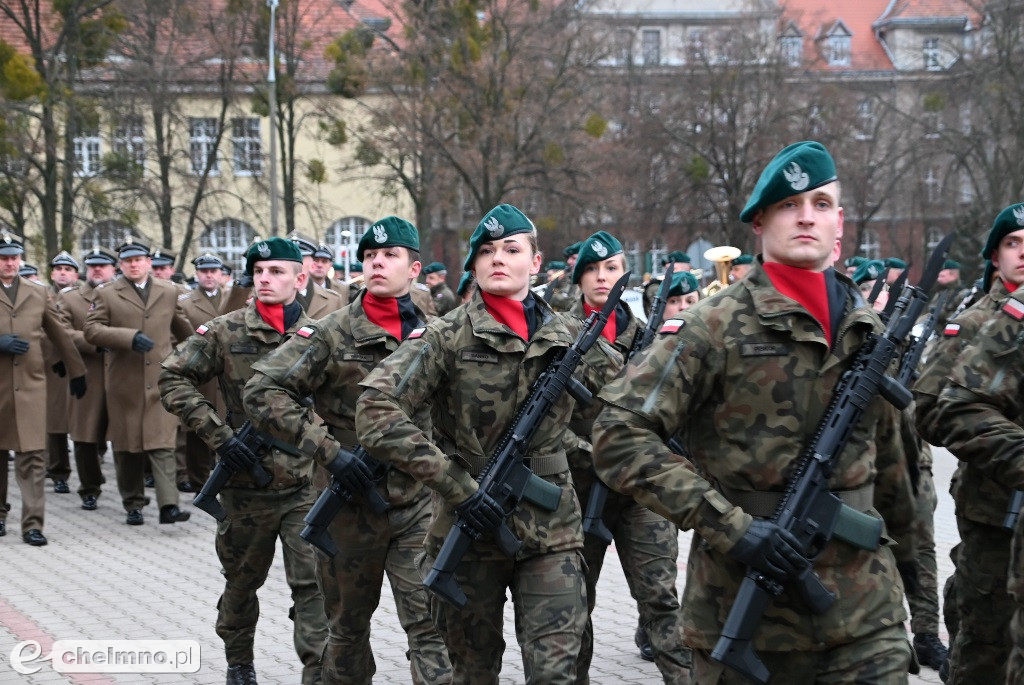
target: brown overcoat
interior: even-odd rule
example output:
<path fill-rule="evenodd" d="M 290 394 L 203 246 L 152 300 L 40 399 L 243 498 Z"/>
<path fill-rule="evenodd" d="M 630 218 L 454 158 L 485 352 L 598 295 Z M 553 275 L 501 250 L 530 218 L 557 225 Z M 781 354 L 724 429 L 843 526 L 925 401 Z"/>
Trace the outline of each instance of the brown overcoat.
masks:
<path fill-rule="evenodd" d="M 211 298 L 198 288 L 179 296 L 178 303 L 194 331 L 201 325 L 215 318 L 220 315 L 220 304 L 228 295 L 222 291 L 216 299 Z M 218 411 L 222 417 L 226 409 L 223 402 L 219 399 L 220 393 L 217 380 L 215 379 L 198 387 L 202 394 Z"/>
<path fill-rule="evenodd" d="M 60 360 L 59 355 L 55 347 L 48 340 L 44 339 L 44 359 L 46 363 L 47 403 L 47 409 L 46 432 L 50 434 L 63 434 L 68 433 L 69 429 L 68 419 L 70 403 L 70 397 L 67 377 L 62 377 L 51 368 Z M 52 286 L 46 289 L 50 299 L 56 306 L 58 293 Z M 77 284 L 69 287 L 75 288 Z"/>
<path fill-rule="evenodd" d="M 67 328 L 85 364 L 88 387 L 83 399 L 69 403 L 68 432 L 74 442 L 105 443 L 107 422 L 104 364 L 103 354 L 97 346 L 86 341 L 83 332 L 85 321 L 95 296 L 95 288 L 86 283 L 76 289 L 66 289 L 58 295 L 57 306 L 62 320 Z"/>

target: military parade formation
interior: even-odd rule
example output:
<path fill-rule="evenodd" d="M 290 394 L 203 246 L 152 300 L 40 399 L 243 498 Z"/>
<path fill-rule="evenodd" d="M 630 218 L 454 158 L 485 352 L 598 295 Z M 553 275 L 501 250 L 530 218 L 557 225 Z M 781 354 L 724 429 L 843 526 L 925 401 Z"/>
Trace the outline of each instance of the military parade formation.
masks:
<path fill-rule="evenodd" d="M 214 544 L 225 582 L 216 610 L 230 685 L 259 681 L 254 645 L 262 588 L 280 544 L 291 601 L 292 639 L 304 683 L 371 684 L 377 669 L 369 631 L 387 579 L 406 642 L 411 683 L 498 684 L 505 644 L 502 613 L 510 596 L 527 683 L 590 683 L 601 569 L 613 543 L 636 609 L 635 646 L 668 683 L 904 683 L 924 666 L 950 684 L 1024 682 L 1024 346 L 1024 202 L 998 211 L 984 243 L 984 278 L 965 288 L 947 238 L 909 284 L 907 262 L 853 257 L 838 265 L 844 231 L 840 172 L 824 146 L 807 140 L 785 147 L 765 166 L 740 215 L 760 244 L 757 256 L 726 246 L 706 253 L 717 274 L 707 287 L 685 252 L 670 252 L 629 305 L 623 295 L 631 276 L 620 236 L 597 230 L 545 263 L 533 221 L 515 205 L 499 204 L 478 221 L 454 292 L 445 263 L 422 264 L 418 228 L 396 215 L 381 218 L 363 233 L 349 281 L 334 278 L 332 248 L 299 234 L 257 240 L 246 249 L 244 273 L 234 274 L 218 254 L 199 255 L 191 288 L 174 275 L 175 254 L 129 239 L 114 252 L 96 246 L 78 259 L 63 251 L 49 263 L 49 286 L 27 265 L 19 237 L 0 234 L 0 401 L 7 417 L 0 446 L 12 455 L 0 475 L 0 536 L 18 532 L 27 545 L 44 546 L 46 481 L 68 497 L 74 472 L 82 510 L 93 512 L 108 494 L 100 462 L 111 456 L 125 525 L 146 525 L 152 490 L 158 524 L 181 526 L 206 511 L 218 519 Z M 952 552 L 953 576 L 938 577 L 935 543 L 936 492 L 930 446 L 945 447 L 960 461 L 951 488 L 960 540 Z M 22 498 L 20 530 L 6 505 L 11 471 Z M 682 579 L 677 565 L 679 531 L 694 531 Z M 939 637 L 942 621 L 950 637 L 949 652 Z"/>

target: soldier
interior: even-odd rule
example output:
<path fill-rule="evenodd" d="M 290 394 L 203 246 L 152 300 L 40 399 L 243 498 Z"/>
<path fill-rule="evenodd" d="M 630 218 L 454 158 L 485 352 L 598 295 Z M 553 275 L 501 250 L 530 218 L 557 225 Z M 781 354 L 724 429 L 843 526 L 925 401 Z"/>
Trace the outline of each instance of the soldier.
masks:
<path fill-rule="evenodd" d="M 749 272 L 752 267 L 753 256 L 749 254 L 741 254 L 732 261 L 729 275 L 730 283 L 735 283 L 745 277 Z"/>
<path fill-rule="evenodd" d="M 688 254 L 680 251 L 672 251 L 666 257 L 661 260 L 662 267 L 666 267 L 670 262 L 675 264 L 673 273 L 689 273 L 691 270 L 691 259 Z M 649 312 L 653 305 L 654 297 L 663 280 L 664 275 L 662 274 L 648 280 L 643 286 L 642 303 L 645 311 Z"/>
<path fill-rule="evenodd" d="M 151 252 L 152 268 L 152 273 L 153 277 L 166 281 L 171 281 L 175 271 L 174 264 L 176 256 L 170 249 L 160 247 Z M 179 286 L 178 290 L 183 290 Z"/>
<path fill-rule="evenodd" d="M 891 257 L 884 260 L 884 264 L 887 270 L 886 275 L 886 282 L 888 286 L 892 286 L 907 267 L 907 263 L 903 260 L 895 257 Z"/>
<path fill-rule="evenodd" d="M 346 296 L 334 291 L 314 285 L 310 276 L 314 261 L 313 256 L 317 249 L 317 245 L 308 238 L 296 232 L 294 232 L 287 237 L 296 244 L 303 256 L 303 268 L 307 276 L 307 280 L 298 293 L 297 300 L 309 316 L 315 320 L 344 307 L 348 300 Z"/>
<path fill-rule="evenodd" d="M 437 312 L 437 316 L 443 316 L 460 304 L 446 283 L 447 269 L 441 262 L 433 262 L 423 268 L 423 273 Z"/>
<path fill-rule="evenodd" d="M 494 530 L 505 514 L 475 480 L 538 376 L 556 354 L 570 344 L 581 326 L 571 317 L 556 314 L 529 290 L 530 277 L 542 266 L 533 223 L 516 207 L 501 205 L 489 211 L 473 232 L 464 269 L 472 270 L 480 288 L 471 302 L 415 333 L 360 384 L 366 388 L 356 407 L 357 438 L 374 457 L 393 463 L 434 490 L 435 509 L 421 562 L 421 576 L 432 566 L 456 513 L 480 531 Z M 515 605 L 516 627 L 528 683 L 573 683 L 586 617 L 580 507 L 573 491 L 565 447 L 576 439 L 566 429 L 575 403 L 567 393 L 560 399 L 532 442 L 530 463 L 535 474 L 562 490 L 556 511 L 547 511 L 524 500 L 510 515 L 510 526 L 524 544 L 513 558 L 506 557 L 487 533 L 472 544 L 454 575 L 469 597 L 461 609 L 431 595 L 430 606 L 434 622 L 444 639 L 453 668 L 453 682 L 480 685 L 497 682 L 505 643 L 502 634 L 502 610 L 509 588 Z M 426 403 L 433 404 L 433 436 L 418 415 Z M 584 382 L 596 388 L 593 372 L 583 368 Z M 597 357 L 588 353 L 584 366 Z"/>
<path fill-rule="evenodd" d="M 570 245 L 563 249 L 563 255 L 565 259 L 565 273 L 555 281 L 549 281 L 547 287 L 554 288 L 554 294 L 547 298 L 551 308 L 558 312 L 567 312 L 573 307 L 580 296 L 579 288 L 572 283 L 571 276 L 579 251 L 582 245 L 582 240 Z"/>
<path fill-rule="evenodd" d="M 676 589 L 678 546 L 676 526 L 624 495 L 613 492 L 608 495 L 602 518 L 612 535 L 631 594 L 637 602 L 640 618 L 635 640 L 644 659 L 656 662 L 666 684 L 686 683 L 689 679 L 690 655 L 680 642 L 679 605 Z M 610 289 L 626 270 L 622 246 L 618 240 L 604 231 L 598 231 L 583 242 L 572 275 L 572 283 L 578 284 L 582 295 L 570 313 L 582 319 L 605 306 Z M 589 670 L 593 655 L 593 626 L 591 617 L 596 603 L 596 591 L 608 543 L 594 536 L 585 536 L 583 553 L 586 564 L 588 619 L 577 664 L 576 683 L 589 683 Z M 602 333 L 613 347 L 600 371 L 602 382 L 610 382 L 622 367 L 641 325 L 626 305 L 620 301 Z M 573 484 L 581 504 L 587 502 L 596 479 L 589 449 L 576 450 L 570 462 Z M 590 441 L 593 419 L 600 405 L 596 402 L 588 417 L 570 422 L 570 429 L 582 439 Z"/>
<path fill-rule="evenodd" d="M 80 401 L 70 403 L 69 432 L 74 445 L 74 455 L 80 483 L 77 492 L 82 501 L 81 507 L 85 510 L 95 510 L 102 485 L 106 482 L 101 470 L 100 448 L 106 444 L 107 418 L 103 350 L 85 340 L 83 332 L 86 318 L 96 296 L 96 288 L 114 279 L 117 260 L 114 256 L 97 246 L 83 257 L 87 278 L 80 288 L 63 290 L 58 296 L 57 307 L 85 364 L 88 389 Z"/>
<path fill-rule="evenodd" d="M 38 273 L 38 268 L 33 265 L 27 264 L 22 264 L 18 270 L 18 276 L 31 281 L 35 283 L 42 284 L 41 280 Z"/>
<path fill-rule="evenodd" d="M 794 546 L 794 538 L 770 520 L 792 469 L 829 403 L 836 384 L 871 333 L 882 330 L 878 316 L 864 305 L 851 281 L 828 267 L 844 224 L 834 163 L 823 145 L 808 141 L 786 147 L 766 166 L 741 216 L 761 239 L 762 251 L 749 275 L 664 325 L 651 347 L 600 393 L 606 405 L 594 425 L 594 456 L 598 477 L 695 534 L 687 568 L 683 642 L 693 649 L 693 682 L 729 684 L 747 682 L 744 677 L 710 658 L 747 567 L 783 583 L 806 571 L 808 562 Z M 833 539 L 813 562 L 813 570 L 837 600 L 826 612 L 815 616 L 790 585 L 767 608 L 752 642 L 776 682 L 815 682 L 826 672 L 830 683 L 905 683 L 911 651 L 904 626 L 903 591 L 892 548 L 885 543 L 873 552 Z M 913 518 L 912 492 L 904 456 L 897 440 L 898 412 L 881 397 L 872 400 L 837 461 L 830 483 L 846 505 L 875 517 L 884 515 L 889 535 L 906 542 Z M 681 429 L 688 458 L 673 454 L 663 440 Z M 913 545 L 899 545 L 900 559 L 911 560 Z"/>
<path fill-rule="evenodd" d="M 844 266 L 846 275 L 852 278 L 857 269 L 868 260 L 864 257 L 858 256 L 853 256 L 845 259 Z"/>
<path fill-rule="evenodd" d="M 176 487 L 174 450 L 177 419 L 159 404 L 158 364 L 171 350 L 171 337 L 183 340 L 190 335 L 191 327 L 177 305 L 177 290 L 172 283 L 151 276 L 150 253 L 148 246 L 130 239 L 118 248 L 122 278 L 96 288 L 94 301 L 84 326 L 85 342 L 107 349 L 105 356 L 106 397 L 108 416 L 118 418 L 108 426 L 108 436 L 113 445 L 117 481 L 128 525 L 143 525 L 142 509 L 146 503 L 143 485 L 144 464 L 147 456 L 152 464 L 161 524 L 187 521 L 190 514 L 179 509 L 179 493 Z"/>
<path fill-rule="evenodd" d="M 330 247 L 324 243 L 318 243 L 315 248 L 312 255 L 309 271 L 311 282 L 320 287 L 333 290 L 328 275 L 333 263 L 333 253 Z"/>
<path fill-rule="evenodd" d="M 962 287 L 960 280 L 960 262 L 948 258 L 944 263 L 943 268 L 940 272 L 936 284 L 936 296 L 948 290 L 949 293 L 936 322 L 936 330 L 942 330 L 950 316 L 956 311 L 959 305 L 968 294 L 969 290 Z"/>
<path fill-rule="evenodd" d="M 259 610 L 257 591 L 266 580 L 279 538 L 283 549 L 285 574 L 293 597 L 294 645 L 303 665 L 302 684 L 321 683 L 320 659 L 326 636 L 323 600 L 316 586 L 312 549 L 298 536 L 315 495 L 309 476 L 312 461 L 293 447 L 277 441 L 265 453 L 255 454 L 233 434 L 245 420 L 241 392 L 252 373 L 252 365 L 296 334 L 301 335 L 313 323 L 294 299 L 306 279 L 301 255 L 294 243 L 277 237 L 251 245 L 246 255 L 246 272 L 255 282 L 256 300 L 243 309 L 209 320 L 163 361 L 160 379 L 161 401 L 217 453 L 232 475 L 219 500 L 229 518 L 217 525 L 216 550 L 224 571 L 225 588 L 218 602 L 217 633 L 225 643 L 228 685 L 256 684 L 253 644 Z M 218 383 L 226 405 L 227 413 L 221 414 L 200 388 L 212 380 Z M 266 488 L 255 486 L 248 469 L 256 461 L 274 478 Z M 205 256 L 197 258 L 197 267 L 215 273 L 219 272 Z"/>
<path fill-rule="evenodd" d="M 693 306 L 700 300 L 700 286 L 695 276 L 689 271 L 673 272 L 671 285 L 662 319 L 667 321 Z"/>
<path fill-rule="evenodd" d="M 1004 340 L 982 340 L 986 322 L 991 320 L 1000 332 L 1010 319 L 1003 312 L 1009 298 L 1024 282 L 1024 222 L 1024 202 L 1007 207 L 996 216 L 981 255 L 987 260 L 983 283 L 988 284 L 987 296 L 947 323 L 932 349 L 928 351 L 927 362 L 914 389 L 916 401 L 916 426 L 921 437 L 932 444 L 947 447 L 960 461 L 949 491 L 953 496 L 961 542 L 954 560 L 953 602 L 947 602 L 946 611 L 954 610 L 959 622 L 951 640 L 948 683 L 1011 682 L 1006 665 L 1014 648 L 1008 628 L 1015 609 L 1007 594 L 1007 575 L 1011 562 L 1012 531 L 1003 526 L 1014 481 L 989 467 L 989 460 L 997 459 L 996 449 L 1003 444 L 990 438 L 980 445 L 978 431 L 988 427 L 1001 442 L 1006 436 L 999 430 L 1006 422 L 1001 418 L 998 426 L 966 426 L 961 423 L 978 410 L 967 402 L 988 401 L 992 392 L 1003 392 L 992 372 L 1008 373 L 1012 357 L 999 361 Z M 949 413 L 944 408 L 947 393 L 957 400 Z M 984 368 L 985 375 L 967 376 L 974 368 Z M 1004 411 L 1003 405 L 993 402 L 992 410 Z"/>
<path fill-rule="evenodd" d="M 69 377 L 71 393 L 79 400 L 87 389 L 84 364 L 48 295 L 45 287 L 18 276 L 19 266 L 24 251 L 21 241 L 3 230 L 0 234 L 0 283 L 4 294 L 0 299 L 0 412 L 5 419 L 0 435 L 0 451 L 14 451 L 14 473 L 22 495 L 21 529 L 23 541 L 33 546 L 47 545 L 47 538 L 43 535 L 45 498 L 44 490 L 45 466 L 44 448 L 46 392 L 45 369 L 42 347 L 44 336 L 54 345 Z M 8 467 L 5 459 L 0 475 L 0 536 L 6 535 L 6 518 L 11 505 L 7 502 L 8 482 Z"/>
<path fill-rule="evenodd" d="M 418 232 L 410 223 L 393 216 L 375 222 L 360 240 L 356 251 L 365 268 L 366 289 L 344 309 L 329 314 L 254 366 L 255 374 L 243 393 L 247 410 L 261 428 L 298 447 L 325 468 L 316 468 L 315 483 L 319 491 L 327 487 L 331 475 L 343 479 L 364 475 L 347 457 L 355 447 L 355 403 L 362 390 L 357 384 L 416 328 L 425 325 L 425 318 L 409 297 L 410 286 L 420 272 Z M 369 684 L 376 669 L 370 644 L 371 616 L 378 605 L 385 572 L 391 584 L 401 625 L 407 631 L 412 681 L 420 685 L 450 681 L 450 666 L 443 643 L 433 627 L 415 561 L 427 529 L 431 511 L 429 490 L 405 473 L 392 469 L 378 486 L 392 507 L 383 513 L 372 512 L 364 496 L 356 496 L 341 509 L 328 529 L 339 550 L 334 558 L 316 554 L 317 579 L 324 595 L 329 631 L 323 662 L 325 680 L 332 683 Z M 294 398 L 313 396 L 318 422 L 309 421 L 311 412 Z M 429 424 L 429 406 L 423 405 L 420 417 Z"/>
<path fill-rule="evenodd" d="M 45 338 L 44 356 L 51 371 L 46 373 L 47 417 L 46 421 L 47 443 L 47 477 L 52 479 L 54 493 L 65 494 L 70 492 L 67 482 L 71 472 L 68 445 L 68 418 L 69 408 L 68 395 L 65 377 L 66 372 L 59 360 L 53 347 Z M 66 288 L 77 288 L 80 265 L 67 251 L 61 251 L 50 263 L 50 276 L 51 286 L 48 292 L 49 299 L 56 304 L 57 294 Z"/>

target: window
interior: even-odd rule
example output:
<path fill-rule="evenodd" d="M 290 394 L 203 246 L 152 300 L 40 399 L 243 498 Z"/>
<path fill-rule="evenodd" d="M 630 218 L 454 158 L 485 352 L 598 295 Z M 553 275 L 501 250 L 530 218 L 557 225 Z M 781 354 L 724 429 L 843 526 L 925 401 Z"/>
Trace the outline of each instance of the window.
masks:
<path fill-rule="evenodd" d="M 974 201 L 974 190 L 972 180 L 970 176 L 966 171 L 962 171 L 959 175 L 958 192 L 958 202 L 962 204 L 968 204 Z"/>
<path fill-rule="evenodd" d="M 700 29 L 694 29 L 689 32 L 689 41 L 688 46 L 690 59 L 699 62 L 705 61 L 706 55 L 706 49 L 705 32 Z"/>
<path fill-rule="evenodd" d="M 925 233 L 926 237 L 926 253 L 931 254 L 936 248 L 943 238 L 944 236 L 942 232 L 939 228 L 933 226 L 927 228 Z"/>
<path fill-rule="evenodd" d="M 245 270 L 245 253 L 256 237 L 256 232 L 250 225 L 243 221 L 231 218 L 225 218 L 213 222 L 200 238 L 200 252 L 211 252 L 221 257 L 223 261 L 237 271 Z"/>
<path fill-rule="evenodd" d="M 235 175 L 242 176 L 259 175 L 262 170 L 262 161 L 260 120 L 254 117 L 232 118 L 233 166 Z"/>
<path fill-rule="evenodd" d="M 356 246 L 372 222 L 362 217 L 350 216 L 335 221 L 326 231 L 325 242 L 332 247 L 334 251 L 350 264 L 357 261 L 355 251 Z M 347 249 L 347 245 L 353 247 L 350 255 Z"/>
<path fill-rule="evenodd" d="M 937 174 L 933 167 L 929 167 L 926 172 L 923 180 L 925 197 L 925 201 L 930 204 L 938 201 L 941 193 L 941 183 Z"/>
<path fill-rule="evenodd" d="M 876 260 L 881 259 L 881 244 L 878 233 L 873 229 L 865 229 L 862 233 L 861 242 L 857 254 L 862 255 L 869 260 Z"/>
<path fill-rule="evenodd" d="M 854 136 L 859 140 L 869 140 L 873 138 L 876 125 L 876 119 L 873 100 L 869 99 L 862 99 L 857 106 L 857 130 Z"/>
<path fill-rule="evenodd" d="M 934 139 L 939 138 L 942 128 L 942 120 L 939 112 L 924 112 L 922 116 L 922 126 L 925 138 Z"/>
<path fill-rule="evenodd" d="M 616 30 L 613 36 L 613 43 L 611 59 L 613 63 L 621 65 L 628 65 L 632 63 L 633 44 L 634 34 L 631 30 Z"/>
<path fill-rule="evenodd" d="M 851 66 L 851 42 L 852 34 L 840 20 L 828 31 L 825 37 L 825 58 L 829 66 Z"/>
<path fill-rule="evenodd" d="M 73 140 L 75 168 L 75 174 L 79 176 L 95 176 L 101 172 L 101 143 L 97 127 L 88 127 L 78 132 Z"/>
<path fill-rule="evenodd" d="M 216 149 L 218 130 L 217 120 L 213 118 L 190 118 L 190 148 L 191 170 L 193 174 L 202 174 L 206 168 L 207 163 L 211 163 L 210 174 L 215 176 L 219 173 L 216 155 Z"/>
<path fill-rule="evenodd" d="M 115 254 L 118 247 L 124 243 L 128 237 L 139 240 L 139 237 L 131 227 L 121 222 L 114 220 L 104 220 L 96 223 L 91 227 L 85 230 L 80 239 L 79 244 L 80 249 L 83 254 L 97 247 L 105 249 Z"/>
<path fill-rule="evenodd" d="M 123 118 L 113 129 L 113 150 L 116 155 L 127 162 L 131 163 L 140 168 L 144 167 L 145 161 L 145 137 L 142 116 L 131 115 Z"/>
<path fill-rule="evenodd" d="M 796 25 L 790 22 L 779 38 L 780 55 L 783 63 L 793 67 L 797 67 L 801 65 L 803 60 L 803 35 L 796 26 Z"/>
<path fill-rule="evenodd" d="M 660 63 L 661 31 L 656 29 L 644 29 L 641 34 L 642 42 L 642 59 L 644 65 L 656 65 Z"/>
<path fill-rule="evenodd" d="M 942 69 L 941 58 L 939 46 L 939 39 L 934 37 L 928 37 L 923 40 L 923 48 L 922 52 L 924 69 L 930 71 L 937 71 Z"/>

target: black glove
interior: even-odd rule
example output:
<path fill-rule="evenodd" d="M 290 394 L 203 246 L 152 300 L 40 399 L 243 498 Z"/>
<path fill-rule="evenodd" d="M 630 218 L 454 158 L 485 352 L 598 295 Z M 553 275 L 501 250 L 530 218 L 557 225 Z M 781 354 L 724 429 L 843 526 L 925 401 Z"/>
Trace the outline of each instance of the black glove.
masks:
<path fill-rule="evenodd" d="M 361 460 L 355 457 L 353 453 L 341 447 L 334 459 L 325 467 L 346 491 L 353 494 L 368 490 L 373 485 L 371 469 Z"/>
<path fill-rule="evenodd" d="M 66 368 L 63 361 L 59 361 L 51 366 L 54 373 L 63 378 L 66 376 Z"/>
<path fill-rule="evenodd" d="M 218 447 L 216 451 L 221 460 L 231 473 L 235 473 L 240 471 L 247 472 L 251 466 L 257 463 L 259 459 L 245 444 L 233 435 L 230 439 Z"/>
<path fill-rule="evenodd" d="M 810 563 L 799 551 L 799 543 L 792 534 L 770 521 L 755 518 L 751 525 L 729 552 L 731 557 L 780 582 L 797 577 Z"/>
<path fill-rule="evenodd" d="M 14 335 L 8 334 L 0 335 L 0 352 L 15 355 L 25 354 L 29 348 L 29 342 Z"/>
<path fill-rule="evenodd" d="M 80 400 L 85 394 L 87 389 L 86 378 L 85 376 L 81 376 L 70 379 L 69 384 L 71 395 Z"/>
<path fill-rule="evenodd" d="M 504 513 L 498 503 L 483 490 L 478 489 L 475 493 L 454 508 L 459 516 L 480 533 L 491 531 L 497 528 L 505 517 Z"/>
<path fill-rule="evenodd" d="M 245 288 L 252 288 L 254 285 L 254 281 L 252 276 L 244 273 L 236 279 L 235 284 L 240 287 Z"/>
<path fill-rule="evenodd" d="M 132 349 L 137 352 L 144 353 L 152 350 L 155 344 L 153 340 L 140 331 L 135 334 L 132 343 Z"/>

